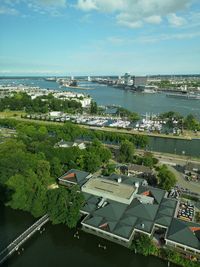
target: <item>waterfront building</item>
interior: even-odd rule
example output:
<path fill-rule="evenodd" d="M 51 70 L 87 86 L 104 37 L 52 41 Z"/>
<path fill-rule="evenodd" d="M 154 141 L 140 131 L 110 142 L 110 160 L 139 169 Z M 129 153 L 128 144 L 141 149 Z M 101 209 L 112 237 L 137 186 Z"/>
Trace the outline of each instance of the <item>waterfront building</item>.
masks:
<path fill-rule="evenodd" d="M 152 187 L 148 185 L 145 179 L 141 179 L 133 176 L 117 175 L 112 175 L 108 177 L 97 177 L 85 172 L 77 170 L 71 170 L 57 179 L 61 185 L 70 186 L 73 184 L 78 184 L 85 198 L 85 203 L 80 212 L 84 217 L 81 223 L 83 230 L 87 232 L 115 242 L 127 247 L 131 245 L 133 239 L 139 232 L 158 239 L 158 232 L 162 233 L 160 237 L 164 239 L 167 246 L 175 248 L 185 253 L 194 255 L 200 258 L 200 225 L 191 221 L 183 221 L 177 217 L 179 206 L 179 201 L 167 197 L 168 193 L 164 190 Z"/>
<path fill-rule="evenodd" d="M 147 76 L 136 76 L 134 80 L 134 86 L 136 87 L 140 87 L 144 88 L 146 86 L 147 82 Z"/>
<path fill-rule="evenodd" d="M 125 73 L 125 74 L 123 78 L 125 87 L 126 86 L 132 86 L 134 82 L 133 78 L 129 73 Z"/>

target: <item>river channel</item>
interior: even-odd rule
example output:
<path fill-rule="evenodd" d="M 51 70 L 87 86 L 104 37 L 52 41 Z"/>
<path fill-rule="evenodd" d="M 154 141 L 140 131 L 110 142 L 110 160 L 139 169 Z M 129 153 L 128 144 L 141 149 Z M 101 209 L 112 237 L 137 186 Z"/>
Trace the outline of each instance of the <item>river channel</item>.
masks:
<path fill-rule="evenodd" d="M 166 262 L 154 257 L 147 257 L 137 254 L 135 254 L 126 248 L 83 232 L 79 231 L 79 239 L 73 237 L 76 230 L 71 230 L 63 225 L 52 225 L 49 223 L 43 227 L 42 233 L 37 233 L 23 245 L 23 252 L 20 248 L 20 255 L 16 253 L 6 262 L 1 266 L 18 267 L 58 267 L 62 266 L 73 267 L 133 267 L 167 267 L 167 262 Z M 1 216 L 0 225 L 0 251 L 34 222 L 34 218 L 30 214 L 5 207 L 0 203 L 0 212 Z M 107 247 L 105 249 L 97 247 L 100 244 Z M 174 267 L 176 266 L 171 264 L 170 267 Z"/>

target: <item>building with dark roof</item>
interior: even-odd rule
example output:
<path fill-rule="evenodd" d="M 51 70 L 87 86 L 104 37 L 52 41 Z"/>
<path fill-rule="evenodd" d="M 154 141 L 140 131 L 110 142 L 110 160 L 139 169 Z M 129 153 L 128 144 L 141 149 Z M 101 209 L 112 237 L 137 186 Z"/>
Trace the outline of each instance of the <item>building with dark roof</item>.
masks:
<path fill-rule="evenodd" d="M 67 186 L 76 185 L 82 186 L 88 179 L 92 177 L 92 175 L 91 174 L 87 172 L 81 171 L 74 169 L 72 169 L 60 177 L 58 179 L 59 184 Z"/>
<path fill-rule="evenodd" d="M 166 237 L 166 241 L 167 245 L 178 248 L 183 249 L 186 251 L 196 252 L 194 253 L 200 254 L 200 224 L 198 224 L 191 222 L 180 220 L 176 218 L 173 218 L 168 230 Z"/>
<path fill-rule="evenodd" d="M 180 249 L 185 252 L 194 254 L 200 257 L 200 224 L 184 221 L 177 218 L 177 211 L 180 203 L 176 200 L 167 198 L 167 192 L 161 189 L 149 186 L 145 180 L 136 177 L 126 176 L 112 175 L 108 177 L 94 177 L 88 173 L 77 170 L 71 170 L 58 179 L 60 184 L 68 186 L 72 184 L 79 185 L 85 199 L 85 203 L 80 212 L 85 216 L 81 223 L 84 231 L 94 234 L 129 247 L 135 234 L 142 233 L 152 237 L 158 229 L 163 230 L 166 245 Z"/>

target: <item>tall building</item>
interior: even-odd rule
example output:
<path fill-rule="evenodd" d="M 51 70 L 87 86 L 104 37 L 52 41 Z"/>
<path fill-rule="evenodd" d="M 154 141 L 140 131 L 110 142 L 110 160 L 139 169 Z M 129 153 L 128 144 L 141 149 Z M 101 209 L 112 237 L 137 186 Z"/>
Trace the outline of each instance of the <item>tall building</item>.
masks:
<path fill-rule="evenodd" d="M 134 80 L 134 86 L 137 87 L 142 87 L 146 86 L 147 82 L 147 76 L 136 76 Z"/>

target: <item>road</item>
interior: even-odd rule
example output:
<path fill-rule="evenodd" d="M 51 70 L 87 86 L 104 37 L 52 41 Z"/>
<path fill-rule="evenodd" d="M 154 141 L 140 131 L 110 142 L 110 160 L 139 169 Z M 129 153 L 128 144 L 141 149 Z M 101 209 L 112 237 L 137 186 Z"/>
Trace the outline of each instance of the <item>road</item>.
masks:
<path fill-rule="evenodd" d="M 189 182 L 185 180 L 184 175 L 180 172 L 179 172 L 173 167 L 168 165 L 168 167 L 175 175 L 177 179 L 177 185 L 183 188 L 187 189 L 192 192 L 200 194 L 200 183 Z"/>

